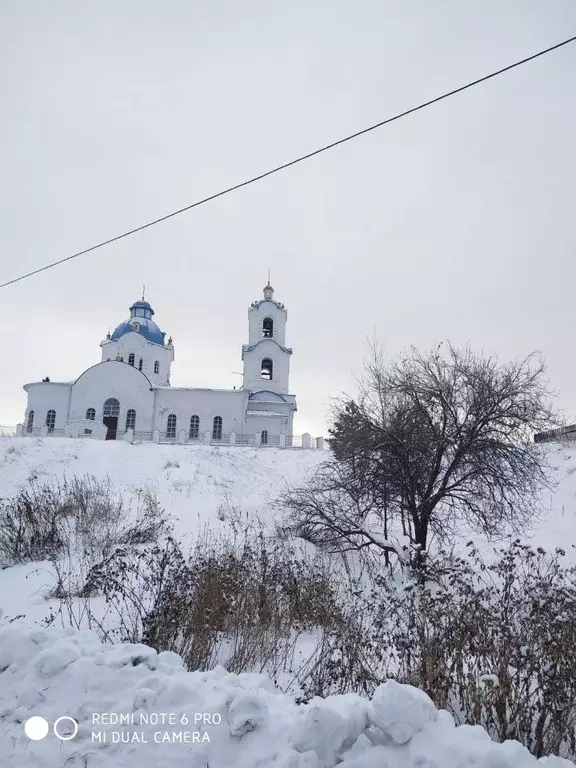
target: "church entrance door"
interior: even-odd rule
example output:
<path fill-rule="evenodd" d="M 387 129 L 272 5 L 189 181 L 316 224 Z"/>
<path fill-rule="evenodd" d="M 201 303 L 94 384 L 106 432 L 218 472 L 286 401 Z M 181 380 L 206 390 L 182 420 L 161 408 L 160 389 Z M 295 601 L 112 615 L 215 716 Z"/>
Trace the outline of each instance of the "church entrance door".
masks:
<path fill-rule="evenodd" d="M 105 439 L 108 440 L 115 440 L 116 438 L 118 422 L 118 417 L 107 416 L 103 418 L 103 424 L 108 427 Z"/>
<path fill-rule="evenodd" d="M 107 440 L 116 439 L 119 415 L 120 411 L 120 402 L 115 398 L 110 398 L 105 401 L 103 408 L 103 424 L 108 427 L 105 439 Z"/>

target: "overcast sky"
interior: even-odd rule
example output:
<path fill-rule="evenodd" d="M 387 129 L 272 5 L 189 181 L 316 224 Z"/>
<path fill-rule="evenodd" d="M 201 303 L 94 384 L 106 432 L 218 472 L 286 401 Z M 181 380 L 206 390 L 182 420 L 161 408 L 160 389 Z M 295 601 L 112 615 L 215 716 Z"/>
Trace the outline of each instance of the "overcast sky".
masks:
<path fill-rule="evenodd" d="M 26 402 L 22 384 L 44 378 L 71 380 L 100 359 L 99 341 L 126 317 L 144 282 L 158 325 L 175 339 L 172 385 L 226 388 L 241 383 L 241 344 L 247 340 L 247 306 L 260 296 L 269 268 L 278 299 L 288 308 L 287 343 L 293 347 L 291 387 L 299 406 L 294 432 L 324 433 L 329 398 L 353 387 L 353 377 L 375 332 L 392 356 L 411 343 L 423 349 L 444 338 L 510 359 L 541 349 L 567 415 L 576 415 L 576 233 L 576 43 L 503 76 L 244 189 L 105 248 L 1 290 L 0 425 L 21 422 Z M 0 3 L 1 173 L 0 282 L 94 244 L 449 90 L 576 33 L 575 0 L 395 0 L 316 0 L 220 2 L 129 0 L 4 0 Z"/>

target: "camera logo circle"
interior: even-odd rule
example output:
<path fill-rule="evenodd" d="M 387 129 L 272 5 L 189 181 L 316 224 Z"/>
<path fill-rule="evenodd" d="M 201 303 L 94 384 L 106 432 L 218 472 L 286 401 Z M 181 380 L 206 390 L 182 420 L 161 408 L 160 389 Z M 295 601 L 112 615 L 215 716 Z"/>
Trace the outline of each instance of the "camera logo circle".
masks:
<path fill-rule="evenodd" d="M 43 739 L 48 735 L 49 729 L 49 723 L 45 718 L 38 716 L 33 716 L 26 721 L 24 725 L 25 735 L 31 740 L 38 741 Z"/>
<path fill-rule="evenodd" d="M 67 741 L 73 739 L 77 735 L 79 728 L 77 721 L 73 718 L 68 716 L 61 716 L 55 722 L 53 728 L 54 733 L 56 737 L 63 741 Z M 62 723 L 68 723 L 72 724 L 72 728 L 65 725 L 61 732 L 58 731 L 58 726 Z"/>

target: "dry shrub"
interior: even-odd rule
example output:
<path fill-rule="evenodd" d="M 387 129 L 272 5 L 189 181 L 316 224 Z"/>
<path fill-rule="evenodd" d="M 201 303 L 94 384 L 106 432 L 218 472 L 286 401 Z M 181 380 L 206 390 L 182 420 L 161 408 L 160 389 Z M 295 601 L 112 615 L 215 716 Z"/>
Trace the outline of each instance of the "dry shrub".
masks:
<path fill-rule="evenodd" d="M 541 548 L 534 549 L 517 541 L 507 548 L 499 550 L 497 559 L 488 565 L 470 543 L 467 559 L 452 557 L 444 553 L 431 564 L 427 582 L 423 584 L 417 579 L 405 586 L 381 577 L 374 598 L 378 603 L 371 641 L 373 649 L 389 648 L 382 671 L 426 690 L 439 707 L 451 709 L 459 721 L 483 726 L 496 740 L 517 739 L 538 757 L 550 754 L 576 755 L 576 575 L 576 568 L 562 566 L 563 551 L 557 550 L 551 557 Z"/>
<path fill-rule="evenodd" d="M 89 587 L 102 593 L 108 602 L 108 639 L 145 643 L 157 649 L 177 651 L 189 669 L 208 669 L 222 663 L 231 672 L 263 671 L 276 681 L 283 681 L 305 699 L 312 695 L 344 691 L 369 675 L 360 663 L 354 621 L 337 594 L 332 566 L 321 556 L 304 557 L 294 551 L 286 540 L 265 536 L 263 530 L 246 524 L 242 535 L 216 537 L 209 530 L 203 534 L 189 557 L 185 557 L 175 541 L 170 538 L 164 545 L 139 550 L 120 548 L 107 560 L 92 570 L 88 580 Z M 306 652 L 302 653 L 303 644 L 308 643 Z"/>
<path fill-rule="evenodd" d="M 4 567 L 25 562 L 45 560 L 57 555 L 64 545 L 62 531 L 66 517 L 70 512 L 70 507 L 58 492 L 56 487 L 48 485 L 40 487 L 32 485 L 24 489 L 14 499 L 3 499 L 0 503 L 0 565 Z"/>
<path fill-rule="evenodd" d="M 14 497 L 0 502 L 0 565 L 5 566 L 48 559 L 55 560 L 74 550 L 92 564 L 100 559 L 119 543 L 144 543 L 155 541 L 169 530 L 169 520 L 152 494 L 146 490 L 140 494 L 136 510 L 132 512 L 114 489 L 109 480 L 86 476 L 39 484 L 31 482 Z"/>

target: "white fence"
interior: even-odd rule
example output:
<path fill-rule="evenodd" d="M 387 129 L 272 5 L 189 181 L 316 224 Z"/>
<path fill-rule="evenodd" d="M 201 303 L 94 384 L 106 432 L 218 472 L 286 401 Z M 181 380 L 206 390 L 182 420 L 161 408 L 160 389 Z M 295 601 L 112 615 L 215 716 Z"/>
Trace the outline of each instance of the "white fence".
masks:
<path fill-rule="evenodd" d="M 160 444 L 202 444 L 214 446 L 259 447 L 263 448 L 272 447 L 287 449 L 324 450 L 328 448 L 328 441 L 323 437 L 313 438 L 309 432 L 299 436 L 282 434 L 278 435 L 268 435 L 263 442 L 261 433 L 244 434 L 232 432 L 214 436 L 212 432 L 208 431 L 195 437 L 190 437 L 189 433 L 183 430 L 175 434 L 168 434 L 159 430 L 150 432 L 117 430 L 114 439 L 132 442 L 152 442 Z M 89 428 L 86 427 L 87 422 L 69 422 L 64 429 L 50 429 L 45 425 L 26 431 L 22 423 L 15 426 L 0 426 L 0 436 L 43 437 L 55 438 L 64 437 L 86 438 L 104 440 L 106 435 L 106 428 L 94 422 L 89 422 Z"/>

